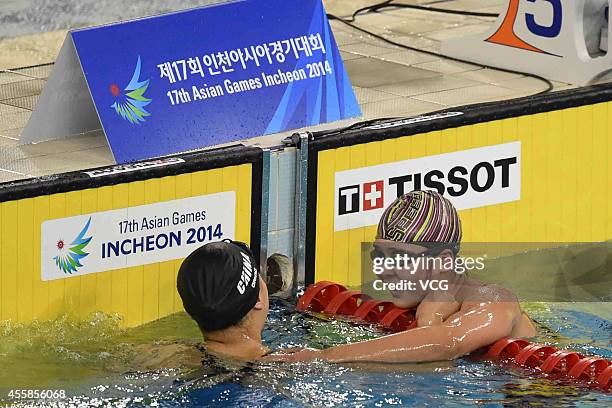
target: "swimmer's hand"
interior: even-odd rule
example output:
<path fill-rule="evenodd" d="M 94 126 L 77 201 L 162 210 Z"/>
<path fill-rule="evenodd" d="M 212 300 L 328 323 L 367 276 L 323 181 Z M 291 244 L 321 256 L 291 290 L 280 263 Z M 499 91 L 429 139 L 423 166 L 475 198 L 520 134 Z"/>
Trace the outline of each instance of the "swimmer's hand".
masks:
<path fill-rule="evenodd" d="M 267 356 L 262 358 L 261 361 L 266 362 L 306 362 L 314 360 L 320 358 L 320 350 L 313 349 L 309 348 L 294 348 L 292 349 L 286 349 L 276 353 Z"/>

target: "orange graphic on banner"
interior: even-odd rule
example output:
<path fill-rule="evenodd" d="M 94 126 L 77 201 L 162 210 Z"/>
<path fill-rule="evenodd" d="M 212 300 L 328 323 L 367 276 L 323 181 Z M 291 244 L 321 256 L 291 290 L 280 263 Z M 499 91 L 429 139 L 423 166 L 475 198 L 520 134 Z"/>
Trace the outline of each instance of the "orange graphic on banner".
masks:
<path fill-rule="evenodd" d="M 514 31 L 514 26 L 518 12 L 519 6 L 519 0 L 510 0 L 509 7 L 504 20 L 497 32 L 490 37 L 486 41 L 498 44 L 540 53 L 546 53 L 546 52 L 524 41 L 517 36 Z"/>

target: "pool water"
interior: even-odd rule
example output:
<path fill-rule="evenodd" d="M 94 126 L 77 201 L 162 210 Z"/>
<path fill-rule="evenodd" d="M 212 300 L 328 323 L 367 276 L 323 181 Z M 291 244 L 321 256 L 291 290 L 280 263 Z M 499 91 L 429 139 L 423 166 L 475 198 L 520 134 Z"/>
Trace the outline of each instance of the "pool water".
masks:
<path fill-rule="evenodd" d="M 65 390 L 68 397 L 54 406 L 229 406 L 316 407 L 339 406 L 372 407 L 393 405 L 430 406 L 524 406 L 528 405 L 567 406 L 612 406 L 612 394 L 551 381 L 525 369 L 467 358 L 450 363 L 408 365 L 340 365 L 317 362 L 312 363 L 259 365 L 241 370 L 214 371 L 190 368 L 177 355 L 163 368 L 148 371 L 134 365 L 142 346 L 183 343 L 196 344 L 200 334 L 186 314 L 180 313 L 136 329 L 121 329 L 117 316 L 95 315 L 84 321 L 75 321 L 66 316 L 53 322 L 24 325 L 0 324 L 0 404 L 16 401 L 6 397 L 11 389 L 44 389 Z M 586 353 L 612 358 L 610 304 L 554 304 L 530 303 L 522 306 L 543 327 L 537 340 Z M 291 303 L 275 299 L 271 305 L 269 322 L 263 334 L 265 344 L 274 349 L 289 347 L 324 347 L 376 337 L 381 333 L 373 328 L 336 320 L 325 320 L 295 312 Z M 27 406 L 36 401 L 20 400 L 15 406 Z"/>

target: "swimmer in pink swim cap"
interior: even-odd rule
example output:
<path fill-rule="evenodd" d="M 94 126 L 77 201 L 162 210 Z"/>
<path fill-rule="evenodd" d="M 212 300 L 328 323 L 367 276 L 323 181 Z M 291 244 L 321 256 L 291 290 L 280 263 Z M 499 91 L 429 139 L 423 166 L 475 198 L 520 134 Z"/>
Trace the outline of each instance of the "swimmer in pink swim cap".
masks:
<path fill-rule="evenodd" d="M 533 337 L 536 333 L 536 328 L 527 315 L 523 313 L 515 295 L 507 289 L 494 285 L 487 285 L 470 278 L 467 274 L 458 272 L 458 255 L 462 236 L 461 221 L 455 208 L 447 199 L 433 191 L 415 191 L 397 198 L 385 211 L 380 220 L 372 257 L 374 265 L 385 266 L 376 271 L 379 287 L 392 293 L 394 304 L 401 307 L 415 307 L 418 324 L 416 329 L 362 342 L 338 346 L 322 350 L 305 349 L 292 354 L 268 356 L 267 360 L 288 361 L 304 361 L 319 359 L 335 362 L 360 362 L 402 363 L 450 360 L 466 355 L 506 337 Z"/>

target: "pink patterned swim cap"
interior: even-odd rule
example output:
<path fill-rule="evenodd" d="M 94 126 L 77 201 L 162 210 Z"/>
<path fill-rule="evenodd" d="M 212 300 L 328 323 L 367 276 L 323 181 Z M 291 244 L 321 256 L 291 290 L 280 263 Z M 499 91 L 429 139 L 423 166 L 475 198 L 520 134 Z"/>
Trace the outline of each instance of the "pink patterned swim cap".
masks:
<path fill-rule="evenodd" d="M 461 224 L 457 211 L 451 202 L 435 191 L 413 191 L 397 198 L 384 212 L 378 226 L 377 238 L 406 243 L 448 243 L 458 251 L 462 235 Z"/>

